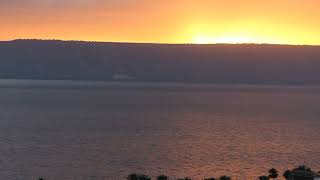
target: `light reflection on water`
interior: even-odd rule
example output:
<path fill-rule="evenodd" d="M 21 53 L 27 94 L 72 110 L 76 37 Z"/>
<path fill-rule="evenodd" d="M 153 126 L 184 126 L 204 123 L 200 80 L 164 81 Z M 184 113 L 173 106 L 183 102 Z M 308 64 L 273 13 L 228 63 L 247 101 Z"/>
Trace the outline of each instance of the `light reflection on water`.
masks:
<path fill-rule="evenodd" d="M 0 88 L 0 177 L 10 179 L 34 179 L 42 175 L 50 179 L 74 179 L 89 178 L 122 179 L 131 172 L 139 172 L 153 175 L 166 174 L 172 176 L 189 176 L 197 178 L 227 174 L 238 180 L 252 179 L 265 174 L 269 168 L 274 167 L 282 171 L 297 165 L 306 164 L 320 171 L 320 120 L 320 91 L 284 88 L 263 88 L 247 87 L 245 91 L 237 91 L 237 86 L 227 89 L 201 88 L 188 91 L 187 87 L 171 88 L 117 88 L 30 88 Z"/>

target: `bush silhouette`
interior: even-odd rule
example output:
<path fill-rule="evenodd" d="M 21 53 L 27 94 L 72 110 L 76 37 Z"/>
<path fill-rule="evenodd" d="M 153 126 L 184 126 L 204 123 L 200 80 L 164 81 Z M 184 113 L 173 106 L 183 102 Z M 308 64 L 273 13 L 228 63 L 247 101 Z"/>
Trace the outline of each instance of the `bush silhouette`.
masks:
<path fill-rule="evenodd" d="M 299 165 L 301 166 L 297 166 L 299 167 L 294 169 L 294 170 L 298 170 L 307 171 L 311 172 L 312 170 L 308 167 L 304 165 Z"/>
<path fill-rule="evenodd" d="M 161 175 L 157 177 L 157 180 L 169 180 L 168 176 L 162 175 Z"/>
<path fill-rule="evenodd" d="M 131 174 L 126 178 L 129 180 L 151 180 L 151 178 L 149 176 L 141 174 Z"/>
<path fill-rule="evenodd" d="M 269 177 L 267 176 L 261 176 L 257 178 L 260 180 L 269 180 Z"/>
<path fill-rule="evenodd" d="M 231 177 L 226 176 L 222 176 L 218 179 L 221 180 L 231 180 Z"/>
<path fill-rule="evenodd" d="M 285 179 L 289 179 L 290 178 L 292 174 L 290 170 L 286 170 L 283 174 L 283 176 Z"/>
<path fill-rule="evenodd" d="M 288 179 L 292 177 L 294 171 L 305 171 L 309 172 L 314 173 L 311 169 L 303 165 L 301 166 L 299 166 L 291 171 L 289 170 L 284 171 L 283 174 L 282 174 L 285 179 Z M 268 170 L 268 174 L 269 173 L 267 176 L 265 175 L 258 177 L 257 180 L 267 180 L 271 179 L 275 180 L 279 176 L 278 172 L 279 173 L 275 168 L 272 168 Z M 128 175 L 127 180 L 151 180 L 151 176 L 150 178 L 148 175 L 132 173 L 133 174 Z M 228 176 L 225 175 L 218 178 L 211 177 L 207 178 L 202 179 L 204 180 L 232 180 L 232 178 Z M 161 175 L 157 176 L 156 180 L 167 180 L 172 179 L 165 175 Z M 192 180 L 191 178 L 187 177 L 183 178 L 178 178 L 174 180 Z M 43 176 L 37 179 L 40 180 L 44 180 Z"/>
<path fill-rule="evenodd" d="M 140 179 L 138 180 L 151 180 L 151 178 L 149 176 L 145 175 L 140 175 Z"/>
<path fill-rule="evenodd" d="M 126 178 L 129 180 L 139 180 L 139 175 L 135 174 L 131 174 Z"/>
<path fill-rule="evenodd" d="M 271 168 L 268 172 L 269 172 L 269 178 L 270 178 L 274 179 L 278 177 L 278 172 L 275 168 Z"/>

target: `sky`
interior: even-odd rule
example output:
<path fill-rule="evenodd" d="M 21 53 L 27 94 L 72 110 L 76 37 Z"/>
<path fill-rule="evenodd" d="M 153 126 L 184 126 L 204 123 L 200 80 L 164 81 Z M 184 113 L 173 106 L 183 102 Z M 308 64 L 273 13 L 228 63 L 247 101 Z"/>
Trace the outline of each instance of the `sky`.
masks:
<path fill-rule="evenodd" d="M 0 40 L 25 39 L 51 39 L 120 42 L 177 43 L 197 43 L 201 44 L 214 43 L 261 43 L 284 44 L 299 44 L 320 45 L 320 0 L 314 0 L 189 0 L 0 0 Z"/>

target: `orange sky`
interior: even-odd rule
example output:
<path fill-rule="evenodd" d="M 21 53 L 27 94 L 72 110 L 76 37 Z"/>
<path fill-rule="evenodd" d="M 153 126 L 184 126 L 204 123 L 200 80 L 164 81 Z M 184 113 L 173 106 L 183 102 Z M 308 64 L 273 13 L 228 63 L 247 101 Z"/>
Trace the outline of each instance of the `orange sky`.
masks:
<path fill-rule="evenodd" d="M 8 40 L 22 38 L 77 40 L 134 42 L 179 43 L 269 43 L 294 44 L 320 44 L 320 0 L 314 0 L 199 0 L 0 0 L 0 40 Z"/>

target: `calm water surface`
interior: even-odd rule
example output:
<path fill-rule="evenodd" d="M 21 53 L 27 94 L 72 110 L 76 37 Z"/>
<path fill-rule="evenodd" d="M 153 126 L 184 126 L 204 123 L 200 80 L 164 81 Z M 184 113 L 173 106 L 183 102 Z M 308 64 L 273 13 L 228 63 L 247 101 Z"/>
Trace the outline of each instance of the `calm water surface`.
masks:
<path fill-rule="evenodd" d="M 166 174 L 174 177 L 183 176 L 191 176 L 197 179 L 208 176 L 230 175 L 237 180 L 254 180 L 258 176 L 266 174 L 268 168 L 274 167 L 282 171 L 300 164 L 306 164 L 320 171 L 320 89 L 315 87 L 301 88 L 294 87 L 246 86 L 218 86 L 156 85 L 132 85 L 88 83 L 52 82 L 6 81 L 0 83 L 0 179 L 35 180 L 38 176 L 45 176 L 48 180 L 59 179 L 74 180 L 103 179 L 120 180 L 130 173 L 135 172 L 153 175 Z"/>

